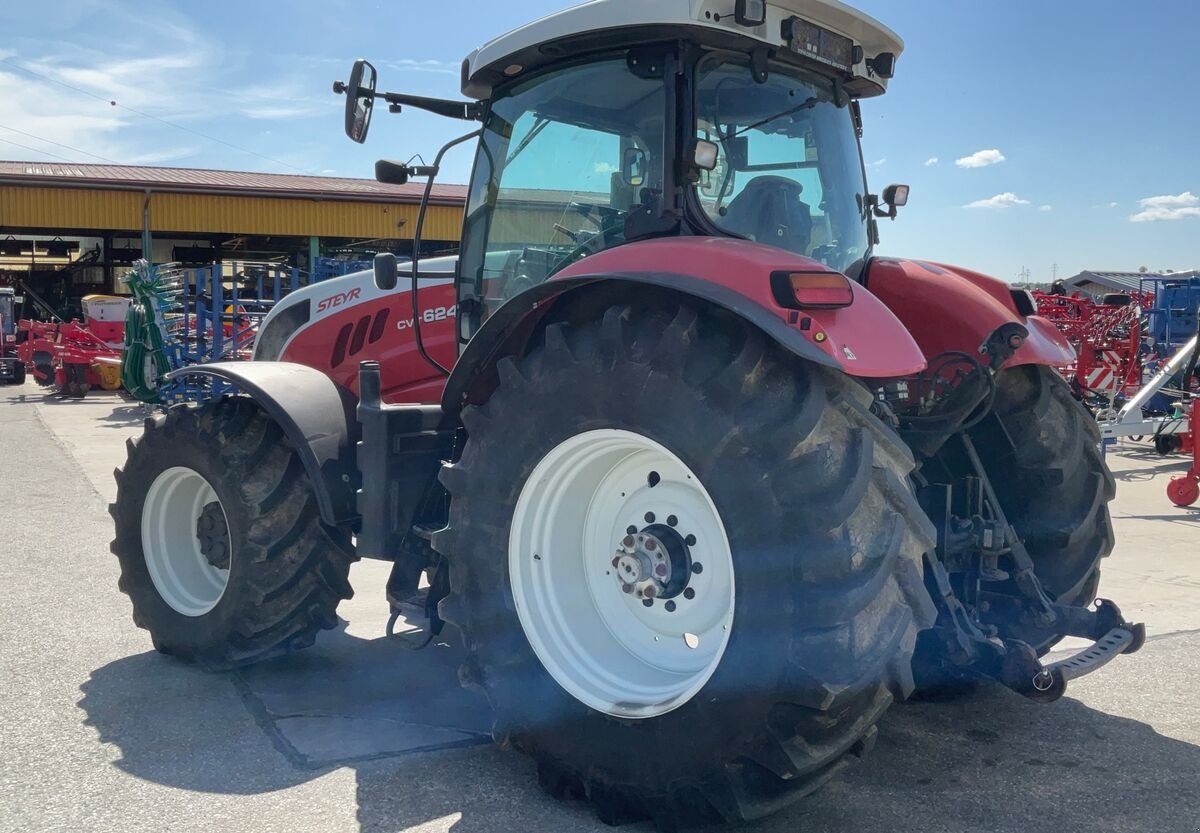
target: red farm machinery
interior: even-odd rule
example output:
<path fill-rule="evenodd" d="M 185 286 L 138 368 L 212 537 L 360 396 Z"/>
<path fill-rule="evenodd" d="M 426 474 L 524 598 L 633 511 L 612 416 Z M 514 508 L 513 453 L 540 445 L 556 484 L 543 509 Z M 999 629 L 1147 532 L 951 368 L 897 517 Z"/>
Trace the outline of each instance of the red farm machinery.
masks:
<path fill-rule="evenodd" d="M 90 388 L 119 389 L 122 345 L 124 336 L 124 319 L 129 306 L 129 299 L 110 296 L 92 295 L 82 298 L 83 320 L 43 322 L 31 320 L 20 320 L 18 355 L 39 385 L 52 388 L 70 398 L 83 398 Z"/>
<path fill-rule="evenodd" d="M 1071 344 L 1076 353 L 1074 360 L 1061 369 L 1081 399 L 1100 408 L 1112 408 L 1115 401 L 1134 395 L 1143 383 L 1143 364 L 1147 357 L 1144 342 L 1144 311 L 1153 305 L 1153 296 L 1114 293 L 1103 297 L 1099 302 L 1086 295 L 1034 291 L 1033 295 L 1039 315 L 1054 323 Z"/>
<path fill-rule="evenodd" d="M 988 676 L 1035 700 L 1053 701 L 1077 677 L 1141 646 L 1145 630 L 1096 597 L 1102 559 L 1114 546 L 1108 510 L 1115 484 L 1100 454 L 1098 427 L 1054 369 L 1075 361 L 1069 343 L 1025 293 L 965 268 L 874 255 L 880 224 L 908 201 L 906 186 L 869 190 L 861 160 L 862 106 L 887 90 L 903 44 L 880 23 L 834 0 L 596 0 L 532 23 L 476 49 L 463 63 L 461 101 L 377 91 L 375 68 L 359 60 L 345 84 L 347 135 L 364 142 L 375 103 L 430 111 L 468 125 L 427 167 L 380 161 L 379 180 L 435 179 L 449 147 L 477 147 L 459 257 L 434 263 L 379 255 L 374 270 L 294 291 L 262 321 L 252 361 L 179 369 L 227 384 L 236 393 L 150 419 L 117 477 L 114 550 L 135 615 L 159 651 L 220 670 L 309 646 L 350 594 L 349 567 L 358 557 L 390 561 L 389 600 L 407 599 L 425 586 L 429 634 L 453 624 L 469 651 L 459 677 L 489 696 L 497 741 L 535 757 L 542 784 L 555 795 L 584 797 L 609 822 L 648 816 L 664 827 L 761 817 L 812 791 L 873 746 L 880 715 L 918 688 L 946 689 Z M 1091 640 L 1088 650 L 1060 663 L 1042 658 L 1065 634 Z"/>

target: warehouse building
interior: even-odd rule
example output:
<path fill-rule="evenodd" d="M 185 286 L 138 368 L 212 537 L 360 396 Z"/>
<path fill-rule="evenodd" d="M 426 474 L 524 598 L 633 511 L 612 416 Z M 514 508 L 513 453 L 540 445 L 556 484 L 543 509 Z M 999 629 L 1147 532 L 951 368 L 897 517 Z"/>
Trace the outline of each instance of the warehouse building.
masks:
<path fill-rule="evenodd" d="M 1094 271 L 1088 270 L 1062 281 L 1068 292 L 1079 292 L 1097 297 L 1112 293 L 1135 293 L 1143 291 L 1155 292 L 1155 281 L 1182 279 L 1200 276 L 1200 271 L 1196 270 L 1168 273 Z"/>
<path fill-rule="evenodd" d="M 364 261 L 382 250 L 409 256 L 424 184 L 388 185 L 373 180 L 176 168 L 37 163 L 0 161 L 0 286 L 22 283 L 60 308 L 71 309 L 80 297 L 93 293 L 121 292 L 121 275 L 133 261 L 149 253 L 149 260 L 199 265 L 232 261 L 267 261 L 309 270 L 323 256 Z M 457 251 L 466 187 L 434 186 L 423 233 L 422 254 L 442 254 Z"/>

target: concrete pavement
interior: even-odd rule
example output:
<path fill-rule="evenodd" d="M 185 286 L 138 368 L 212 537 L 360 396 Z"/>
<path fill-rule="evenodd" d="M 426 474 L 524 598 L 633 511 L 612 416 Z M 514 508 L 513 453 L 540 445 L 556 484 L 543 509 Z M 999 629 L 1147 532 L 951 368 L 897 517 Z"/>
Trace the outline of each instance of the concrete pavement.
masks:
<path fill-rule="evenodd" d="M 340 609 L 345 628 L 322 636 L 313 650 L 231 675 L 210 676 L 151 652 L 148 637 L 130 623 L 128 600 L 116 590 L 116 565 L 108 550 L 113 468 L 124 460 L 124 439 L 140 431 L 141 410 L 113 395 L 96 393 L 82 402 L 48 399 L 32 384 L 0 390 L 0 817 L 0 831 L 446 831 L 568 831 L 605 829 L 581 805 L 556 803 L 540 793 L 530 761 L 489 745 L 487 705 L 455 684 L 458 648 L 453 635 L 423 653 L 382 638 L 384 566 L 357 564 L 351 576 L 359 595 Z M 958 703 L 916 703 L 894 708 L 881 726 L 879 744 L 870 760 L 811 799 L 757 826 L 762 831 L 1075 831 L 1197 831 L 1200 823 L 1200 710 L 1192 693 L 1200 664 L 1200 611 L 1194 600 L 1200 584 L 1200 510 L 1177 510 L 1163 492 L 1174 465 L 1131 447 L 1112 456 L 1120 490 L 1113 510 L 1119 547 L 1105 568 L 1101 594 L 1116 599 L 1130 616 L 1146 621 L 1152 638 L 1145 649 L 1072 686 L 1069 696 L 1053 706 L 1038 706 L 997 688 Z"/>

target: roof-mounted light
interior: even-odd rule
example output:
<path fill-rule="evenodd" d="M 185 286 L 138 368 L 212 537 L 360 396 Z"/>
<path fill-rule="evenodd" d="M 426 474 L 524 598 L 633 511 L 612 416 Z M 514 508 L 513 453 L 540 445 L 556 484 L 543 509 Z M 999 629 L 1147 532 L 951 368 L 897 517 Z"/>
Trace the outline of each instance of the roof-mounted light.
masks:
<path fill-rule="evenodd" d="M 755 27 L 764 25 L 766 21 L 766 0 L 736 0 L 735 11 L 735 20 L 740 26 Z"/>
<path fill-rule="evenodd" d="M 784 21 L 782 27 L 782 37 L 793 52 L 848 72 L 853 68 L 855 61 L 855 46 L 851 39 L 794 16 Z"/>

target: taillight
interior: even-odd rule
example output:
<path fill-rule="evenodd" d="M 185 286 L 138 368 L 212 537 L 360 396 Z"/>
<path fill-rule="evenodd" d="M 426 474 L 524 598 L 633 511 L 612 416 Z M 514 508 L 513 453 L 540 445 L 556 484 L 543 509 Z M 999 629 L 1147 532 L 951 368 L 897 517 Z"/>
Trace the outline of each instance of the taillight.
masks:
<path fill-rule="evenodd" d="M 851 305 L 853 301 L 853 290 L 851 281 L 843 274 L 832 272 L 800 272 L 778 271 L 771 274 L 771 284 L 774 297 L 778 305 L 791 309 L 820 308 L 839 308 Z"/>

